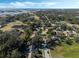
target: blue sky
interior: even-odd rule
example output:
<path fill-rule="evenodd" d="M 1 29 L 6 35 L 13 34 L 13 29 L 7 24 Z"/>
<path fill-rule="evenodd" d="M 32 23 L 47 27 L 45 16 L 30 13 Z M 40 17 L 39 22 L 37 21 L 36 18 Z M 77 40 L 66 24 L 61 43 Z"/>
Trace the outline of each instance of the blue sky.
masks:
<path fill-rule="evenodd" d="M 79 8 L 79 0 L 0 0 L 0 8 Z"/>

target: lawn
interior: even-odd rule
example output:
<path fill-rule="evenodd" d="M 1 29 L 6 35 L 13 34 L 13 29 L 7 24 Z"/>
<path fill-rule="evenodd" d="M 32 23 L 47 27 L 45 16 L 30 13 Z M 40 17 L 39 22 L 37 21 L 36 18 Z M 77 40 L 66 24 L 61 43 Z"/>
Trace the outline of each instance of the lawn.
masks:
<path fill-rule="evenodd" d="M 62 45 L 64 46 L 59 46 L 54 49 L 56 50 L 51 50 L 51 53 L 52 57 L 61 58 L 61 57 L 64 58 L 79 58 L 79 44 L 76 44 L 76 43 L 72 45 L 71 46 L 66 44 Z"/>
<path fill-rule="evenodd" d="M 79 58 L 79 44 L 75 44 L 71 46 L 64 46 L 65 53 L 63 55 L 64 57 L 69 58 Z"/>

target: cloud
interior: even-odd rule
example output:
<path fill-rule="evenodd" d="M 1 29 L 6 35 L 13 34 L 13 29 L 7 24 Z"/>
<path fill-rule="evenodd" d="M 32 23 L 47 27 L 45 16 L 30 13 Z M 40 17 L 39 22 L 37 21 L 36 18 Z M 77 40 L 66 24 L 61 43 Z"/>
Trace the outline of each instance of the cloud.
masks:
<path fill-rule="evenodd" d="M 55 2 L 42 2 L 38 3 L 34 2 L 13 2 L 9 3 L 0 3 L 0 8 L 46 8 L 51 7 L 57 3 Z"/>
<path fill-rule="evenodd" d="M 79 8 L 79 0 L 71 0 L 73 1 L 69 0 L 70 1 L 66 0 L 44 0 L 40 2 L 31 2 L 27 1 L 23 2 L 15 1 L 17 2 L 4 3 L 0 3 L 0 8 Z"/>

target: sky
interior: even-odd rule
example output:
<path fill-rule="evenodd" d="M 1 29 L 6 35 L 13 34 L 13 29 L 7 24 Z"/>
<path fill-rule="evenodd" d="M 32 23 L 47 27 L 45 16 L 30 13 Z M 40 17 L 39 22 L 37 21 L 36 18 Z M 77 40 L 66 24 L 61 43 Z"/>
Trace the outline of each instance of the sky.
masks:
<path fill-rule="evenodd" d="M 0 8 L 59 8 L 57 9 L 62 8 L 79 8 L 79 0 L 0 0 Z"/>

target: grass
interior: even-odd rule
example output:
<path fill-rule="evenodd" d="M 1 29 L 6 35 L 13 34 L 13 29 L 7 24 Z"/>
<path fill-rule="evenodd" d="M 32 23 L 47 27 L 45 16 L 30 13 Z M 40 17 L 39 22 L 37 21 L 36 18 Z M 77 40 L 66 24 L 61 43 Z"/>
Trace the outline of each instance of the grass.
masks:
<path fill-rule="evenodd" d="M 71 46 L 64 46 L 64 49 L 65 51 L 63 55 L 65 58 L 79 58 L 79 44 L 75 44 Z"/>
<path fill-rule="evenodd" d="M 67 51 L 64 55 L 65 58 L 79 58 L 79 49 L 75 50 L 72 50 L 68 52 Z"/>
<path fill-rule="evenodd" d="M 12 30 L 12 25 L 7 24 L 7 25 L 0 29 L 3 31 L 8 31 Z"/>
<path fill-rule="evenodd" d="M 6 24 L 7 25 L 0 29 L 3 31 L 10 31 L 14 28 L 11 28 L 15 25 L 23 25 L 23 23 L 19 21 L 14 21 L 16 22 L 13 22 Z"/>
<path fill-rule="evenodd" d="M 64 44 L 63 46 L 59 46 L 54 49 L 56 50 L 51 50 L 51 53 L 52 57 L 61 58 L 59 57 L 68 58 L 79 58 L 79 44 L 75 43 L 74 44 L 70 46 L 71 45 Z"/>
<path fill-rule="evenodd" d="M 62 50 L 63 52 L 63 47 L 59 47 L 59 46 L 54 49 L 56 50 L 50 50 L 52 58 L 53 57 L 54 58 L 58 58 L 63 57 L 63 53 Z"/>

